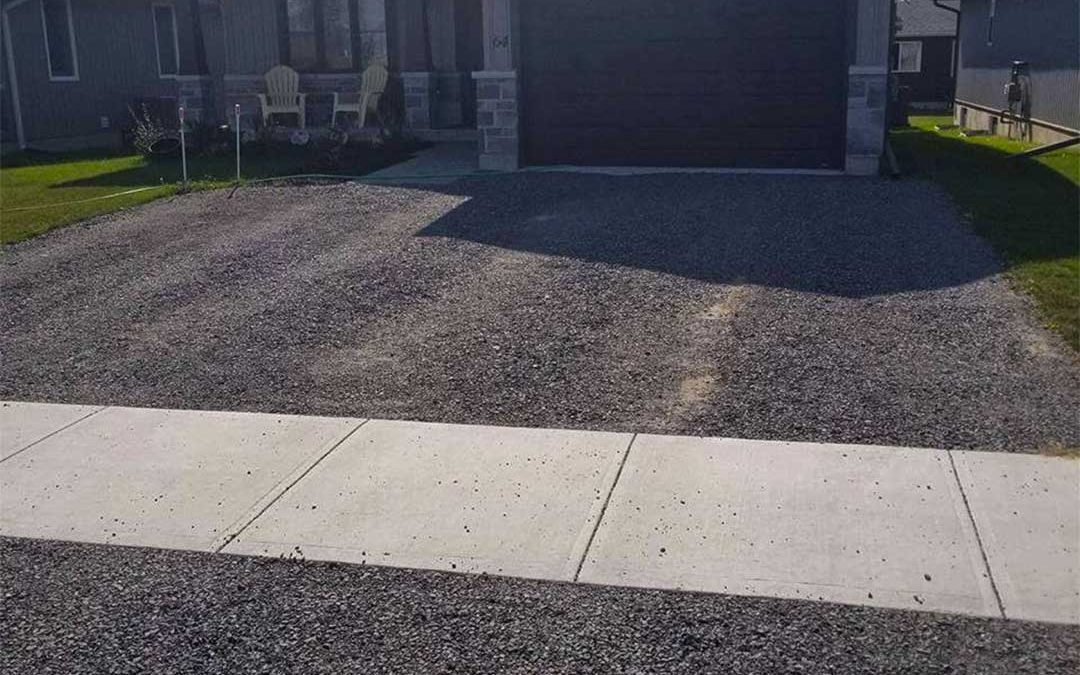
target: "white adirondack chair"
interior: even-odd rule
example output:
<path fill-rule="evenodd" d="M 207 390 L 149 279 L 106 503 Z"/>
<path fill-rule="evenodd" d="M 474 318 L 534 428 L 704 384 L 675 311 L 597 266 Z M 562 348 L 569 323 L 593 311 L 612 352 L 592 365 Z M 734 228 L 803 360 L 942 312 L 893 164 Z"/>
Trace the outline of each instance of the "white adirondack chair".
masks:
<path fill-rule="evenodd" d="M 273 114 L 297 114 L 300 128 L 306 128 L 305 104 L 306 94 L 299 92 L 299 76 L 296 71 L 284 65 L 278 65 L 268 71 L 265 75 L 267 94 L 257 94 L 261 105 L 263 124 L 269 126 Z"/>
<path fill-rule="evenodd" d="M 369 111 L 377 114 L 378 103 L 387 85 L 388 75 L 387 69 L 382 64 L 374 64 L 365 69 L 362 76 L 362 86 L 356 102 L 350 103 L 343 102 L 341 95 L 335 91 L 331 124 L 336 124 L 338 112 L 352 112 L 358 114 L 358 127 L 363 128 Z"/>

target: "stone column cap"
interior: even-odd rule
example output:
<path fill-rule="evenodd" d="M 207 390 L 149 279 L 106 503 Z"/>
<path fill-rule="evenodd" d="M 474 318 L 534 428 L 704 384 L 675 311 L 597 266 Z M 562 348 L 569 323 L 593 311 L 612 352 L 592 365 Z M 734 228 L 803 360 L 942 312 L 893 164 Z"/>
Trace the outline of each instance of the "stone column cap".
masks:
<path fill-rule="evenodd" d="M 472 71 L 472 79 L 503 79 L 516 78 L 517 74 L 517 70 L 501 71 L 496 71 L 485 70 L 481 71 Z"/>
<path fill-rule="evenodd" d="M 851 75 L 888 75 L 888 69 L 886 66 L 872 65 L 850 65 L 847 72 Z"/>

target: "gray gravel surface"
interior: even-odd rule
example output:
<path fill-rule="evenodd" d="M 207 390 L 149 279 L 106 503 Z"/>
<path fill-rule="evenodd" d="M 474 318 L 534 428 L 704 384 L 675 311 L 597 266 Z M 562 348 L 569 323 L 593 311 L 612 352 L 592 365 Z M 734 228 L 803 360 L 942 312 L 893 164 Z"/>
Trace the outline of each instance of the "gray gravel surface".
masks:
<path fill-rule="evenodd" d="M 0 580 L 4 599 L 0 620 L 0 671 L 7 673 L 230 673 L 424 673 L 722 673 L 726 675 L 804 673 L 873 674 L 970 673 L 1076 673 L 1080 667 L 1080 631 L 1075 627 L 781 600 L 600 587 L 372 567 L 0 538 Z"/>
<path fill-rule="evenodd" d="M 1080 366 L 1063 342 L 1038 324 L 1030 302 L 1010 289 L 991 250 L 958 220 L 950 202 L 929 182 L 816 177 L 675 175 L 624 177 L 526 173 L 419 189 L 352 185 L 255 188 L 174 198 L 63 230 L 8 248 L 3 256 L 0 397 L 25 400 L 368 416 L 440 421 L 1023 451 L 1079 446 Z"/>

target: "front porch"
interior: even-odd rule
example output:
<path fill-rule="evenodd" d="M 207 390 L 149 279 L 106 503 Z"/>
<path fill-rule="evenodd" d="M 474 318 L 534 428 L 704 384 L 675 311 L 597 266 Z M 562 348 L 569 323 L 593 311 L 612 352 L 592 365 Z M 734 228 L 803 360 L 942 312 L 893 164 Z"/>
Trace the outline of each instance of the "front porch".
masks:
<path fill-rule="evenodd" d="M 234 106 L 240 105 L 242 127 L 257 128 L 262 117 L 257 94 L 266 92 L 265 71 L 282 63 L 300 73 L 300 91 L 306 95 L 306 127 L 316 137 L 332 125 L 333 95 L 360 92 L 363 69 L 375 63 L 387 64 L 392 76 L 382 106 L 388 126 L 401 126 L 411 137 L 430 142 L 474 143 L 477 166 L 482 169 L 514 170 L 519 166 L 517 117 L 518 99 L 516 73 L 511 64 L 511 0 L 279 0 L 279 12 L 265 12 L 255 0 L 237 0 L 224 6 L 220 35 L 223 66 L 218 84 L 223 118 L 232 124 Z M 337 121 L 354 135 L 375 135 L 380 122 L 369 117 L 366 130 L 356 129 L 354 117 Z"/>

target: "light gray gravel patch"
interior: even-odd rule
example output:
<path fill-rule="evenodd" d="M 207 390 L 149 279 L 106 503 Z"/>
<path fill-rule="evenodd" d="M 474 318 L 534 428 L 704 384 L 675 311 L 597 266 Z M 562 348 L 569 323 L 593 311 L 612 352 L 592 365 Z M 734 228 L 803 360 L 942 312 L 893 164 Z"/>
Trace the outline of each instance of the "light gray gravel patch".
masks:
<path fill-rule="evenodd" d="M 930 183 L 817 177 L 673 175 L 626 177 L 528 173 L 421 188 L 352 185 L 256 188 L 181 196 L 68 228 L 4 249 L 0 329 L 0 397 L 26 400 L 399 418 L 433 421 L 1021 451 L 1080 446 L 1080 365 L 1061 340 L 1039 326 L 1029 300 L 1009 288 L 990 249 L 959 221 L 946 197 Z"/>
<path fill-rule="evenodd" d="M 0 538 L 0 671 L 7 673 L 184 673 L 241 675 L 245 673 L 680 673 L 737 675 L 790 673 L 899 674 L 925 673 L 1038 674 L 1075 673 L 1080 666 L 1080 634 L 1075 627 L 795 601 L 578 585 L 363 566 Z"/>

